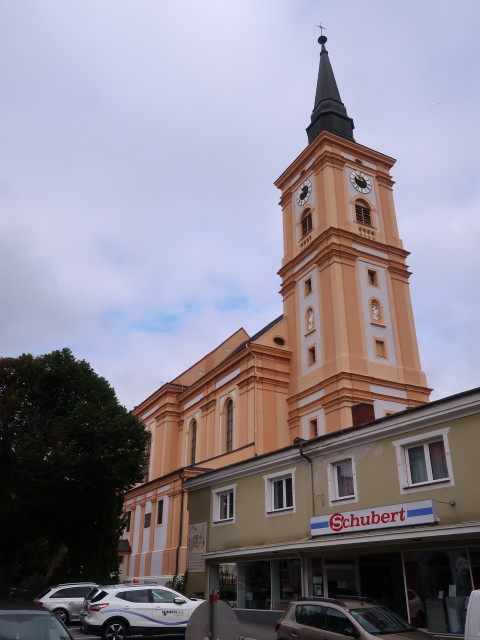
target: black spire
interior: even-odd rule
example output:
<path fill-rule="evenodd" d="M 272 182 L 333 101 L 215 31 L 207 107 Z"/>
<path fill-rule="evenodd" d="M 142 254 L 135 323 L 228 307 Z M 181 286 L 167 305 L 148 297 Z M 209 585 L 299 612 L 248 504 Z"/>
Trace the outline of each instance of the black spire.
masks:
<path fill-rule="evenodd" d="M 327 51 L 325 45 L 327 38 L 321 35 L 318 41 L 321 45 L 320 60 L 318 77 L 314 108 L 311 117 L 311 123 L 307 128 L 308 140 L 310 144 L 321 132 L 325 130 L 348 139 L 354 141 L 353 134 L 354 125 L 352 119 L 348 117 L 346 109 L 341 100 Z"/>

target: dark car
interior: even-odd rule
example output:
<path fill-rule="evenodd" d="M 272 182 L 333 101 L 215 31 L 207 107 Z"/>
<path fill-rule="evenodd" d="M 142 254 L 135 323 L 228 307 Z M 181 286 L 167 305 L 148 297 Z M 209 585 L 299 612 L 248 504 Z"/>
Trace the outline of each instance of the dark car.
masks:
<path fill-rule="evenodd" d="M 48 610 L 40 606 L 30 603 L 11 600 L 12 601 L 0 601 L 0 636 L 1 640 L 73 640 L 73 637 L 59 619 Z"/>
<path fill-rule="evenodd" d="M 366 598 L 356 598 L 347 596 L 343 598 L 302 598 L 289 604 L 286 611 L 275 625 L 277 640 L 350 640 L 354 639 L 363 640 L 389 640 L 393 637 L 397 640 L 431 640 L 432 635 L 418 630 L 394 612 Z"/>

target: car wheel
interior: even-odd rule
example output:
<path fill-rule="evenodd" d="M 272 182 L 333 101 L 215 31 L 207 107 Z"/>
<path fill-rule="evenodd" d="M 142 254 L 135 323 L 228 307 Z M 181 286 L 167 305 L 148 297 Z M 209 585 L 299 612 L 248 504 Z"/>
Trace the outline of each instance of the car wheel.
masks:
<path fill-rule="evenodd" d="M 102 636 L 103 640 L 126 640 L 128 633 L 128 627 L 123 621 L 119 620 L 113 620 L 106 622 L 102 629 Z"/>
<path fill-rule="evenodd" d="M 53 612 L 65 625 L 68 624 L 69 620 L 69 616 L 67 611 L 66 610 L 61 608 L 58 608 L 53 610 Z"/>

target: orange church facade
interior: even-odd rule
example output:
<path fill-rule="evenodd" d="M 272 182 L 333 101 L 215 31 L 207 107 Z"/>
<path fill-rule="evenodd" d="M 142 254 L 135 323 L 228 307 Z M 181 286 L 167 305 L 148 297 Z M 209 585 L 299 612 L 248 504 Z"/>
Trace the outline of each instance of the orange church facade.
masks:
<path fill-rule="evenodd" d="M 280 189 L 280 204 L 283 214 L 284 254 L 280 271 L 283 314 L 251 338 L 241 328 L 210 353 L 143 401 L 134 411 L 144 423 L 151 436 L 149 467 L 145 483 L 132 489 L 124 499 L 129 522 L 123 536 L 131 548 L 122 565 L 122 579 L 145 578 L 167 581 L 185 573 L 188 525 L 185 479 L 291 445 L 296 438 L 308 439 L 351 427 L 428 402 L 430 392 L 420 365 L 408 280 L 407 254 L 399 236 L 393 199 L 392 158 L 354 142 L 353 123 L 341 102 L 322 35 L 318 85 L 312 121 L 307 130 L 310 143 L 274 184 Z"/>

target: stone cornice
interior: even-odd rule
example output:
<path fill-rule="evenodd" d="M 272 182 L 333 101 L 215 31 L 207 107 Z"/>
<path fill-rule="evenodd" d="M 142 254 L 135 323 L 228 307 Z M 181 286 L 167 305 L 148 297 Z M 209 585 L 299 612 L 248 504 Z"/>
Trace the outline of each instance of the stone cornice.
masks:
<path fill-rule="evenodd" d="M 313 142 L 304 149 L 301 153 L 279 177 L 274 183 L 279 189 L 283 191 L 290 188 L 290 184 L 297 174 L 301 177 L 308 169 L 301 173 L 303 169 L 311 163 L 317 162 L 316 155 L 320 158 L 327 156 L 332 159 L 337 158 L 341 158 L 344 164 L 349 161 L 342 154 L 346 154 L 364 162 L 375 163 L 378 167 L 380 174 L 391 168 L 395 163 L 395 159 L 369 148 L 326 131 L 323 131 Z"/>

